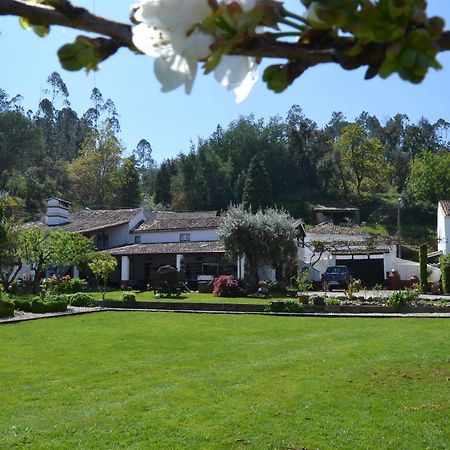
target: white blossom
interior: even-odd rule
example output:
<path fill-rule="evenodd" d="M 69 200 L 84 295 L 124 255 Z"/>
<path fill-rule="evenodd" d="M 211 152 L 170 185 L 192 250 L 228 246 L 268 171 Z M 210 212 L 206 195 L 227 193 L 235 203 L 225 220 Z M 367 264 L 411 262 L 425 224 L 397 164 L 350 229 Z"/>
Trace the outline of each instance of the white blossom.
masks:
<path fill-rule="evenodd" d="M 208 0 L 141 0 L 139 4 L 133 5 L 134 17 L 140 23 L 133 27 L 133 44 L 144 53 L 155 58 L 154 69 L 155 75 L 161 84 L 161 91 L 166 92 L 184 85 L 186 93 L 190 94 L 197 71 L 198 61 L 206 59 L 211 53 L 211 47 L 214 42 L 214 37 L 200 30 L 197 26 L 212 13 Z M 255 58 L 223 55 L 215 71 L 215 77 L 222 85 L 235 92 L 237 102 L 241 101 L 247 96 L 257 79 L 257 66 Z M 255 8 L 256 0 L 237 0 L 245 12 Z"/>
<path fill-rule="evenodd" d="M 247 97 L 258 78 L 258 68 L 255 57 L 237 56 L 224 55 L 214 72 L 215 77 L 218 82 L 229 89 L 234 91 L 237 103 L 241 102 Z"/>
<path fill-rule="evenodd" d="M 170 32 L 180 31 L 185 32 L 192 28 L 195 24 L 199 23 L 212 13 L 207 0 L 141 0 L 140 4 L 135 16 L 137 21 L 162 28 Z"/>
<path fill-rule="evenodd" d="M 230 0 L 226 2 L 229 3 L 233 2 L 231 1 L 236 1 L 236 3 L 240 4 L 240 5 L 244 11 L 249 11 L 253 9 L 256 5 L 256 0 Z"/>

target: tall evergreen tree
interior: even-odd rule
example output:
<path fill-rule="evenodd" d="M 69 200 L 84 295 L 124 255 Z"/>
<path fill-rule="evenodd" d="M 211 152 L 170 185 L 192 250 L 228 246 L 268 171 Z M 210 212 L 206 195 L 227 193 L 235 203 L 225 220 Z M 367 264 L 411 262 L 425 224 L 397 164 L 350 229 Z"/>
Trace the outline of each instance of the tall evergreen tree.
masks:
<path fill-rule="evenodd" d="M 135 162 L 133 158 L 125 158 L 121 168 L 119 171 L 118 190 L 117 194 L 118 200 L 118 206 L 131 208 L 140 206 L 140 185 L 139 174 Z"/>
<path fill-rule="evenodd" d="M 244 207 L 250 209 L 254 212 L 260 208 L 264 209 L 272 204 L 272 186 L 265 167 L 261 160 L 260 160 L 256 154 L 252 159 L 246 177 L 242 198 Z"/>
<path fill-rule="evenodd" d="M 172 197 L 171 192 L 171 177 L 175 175 L 176 171 L 176 166 L 174 160 L 165 160 L 161 165 L 156 177 L 155 190 L 155 204 L 161 204 L 167 206 L 171 204 Z"/>

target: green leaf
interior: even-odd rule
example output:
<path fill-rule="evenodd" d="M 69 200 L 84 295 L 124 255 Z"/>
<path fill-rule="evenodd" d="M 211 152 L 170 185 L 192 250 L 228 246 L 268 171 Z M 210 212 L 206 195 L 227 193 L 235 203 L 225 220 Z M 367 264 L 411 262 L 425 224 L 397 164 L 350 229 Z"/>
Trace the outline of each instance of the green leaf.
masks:
<path fill-rule="evenodd" d="M 409 69 L 412 69 L 415 65 L 418 54 L 414 49 L 410 48 L 406 48 L 401 52 L 400 57 L 400 64 L 405 67 Z"/>
<path fill-rule="evenodd" d="M 31 25 L 30 24 L 28 18 L 24 17 L 20 17 L 19 19 L 19 23 L 22 28 L 26 30 L 30 28 Z"/>
<path fill-rule="evenodd" d="M 220 62 L 222 56 L 222 52 L 215 52 L 210 55 L 206 61 L 204 66 L 205 72 L 205 74 L 207 74 L 214 70 Z"/>
<path fill-rule="evenodd" d="M 396 72 L 398 67 L 398 63 L 396 61 L 390 60 L 385 60 L 381 65 L 378 72 L 381 78 L 385 78 L 389 77 L 392 73 Z"/>
<path fill-rule="evenodd" d="M 88 70 L 96 70 L 99 60 L 99 56 L 96 49 L 96 41 L 86 37 L 81 36 L 76 39 L 75 43 L 65 45 L 58 50 L 58 55 L 61 64 L 66 70 L 75 71 L 85 68 Z"/>
<path fill-rule="evenodd" d="M 267 84 L 268 88 L 272 90 L 277 93 L 281 93 L 289 86 L 290 82 L 287 75 L 286 71 L 286 67 L 283 65 L 273 65 L 266 68 L 263 75 L 263 79 Z"/>
<path fill-rule="evenodd" d="M 35 33 L 40 37 L 42 38 L 47 36 L 48 35 L 50 31 L 50 27 L 49 26 L 41 25 L 33 25 L 32 28 Z"/>

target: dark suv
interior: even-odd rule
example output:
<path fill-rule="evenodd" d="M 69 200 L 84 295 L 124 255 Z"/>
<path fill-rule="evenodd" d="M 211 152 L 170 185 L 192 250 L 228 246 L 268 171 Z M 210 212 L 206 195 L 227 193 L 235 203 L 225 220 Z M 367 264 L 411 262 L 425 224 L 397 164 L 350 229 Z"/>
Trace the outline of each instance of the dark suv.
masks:
<path fill-rule="evenodd" d="M 327 283 L 330 291 L 334 288 L 342 288 L 346 289 L 351 281 L 351 276 L 346 266 L 338 265 L 336 266 L 332 266 L 328 267 L 322 276 L 322 281 Z"/>

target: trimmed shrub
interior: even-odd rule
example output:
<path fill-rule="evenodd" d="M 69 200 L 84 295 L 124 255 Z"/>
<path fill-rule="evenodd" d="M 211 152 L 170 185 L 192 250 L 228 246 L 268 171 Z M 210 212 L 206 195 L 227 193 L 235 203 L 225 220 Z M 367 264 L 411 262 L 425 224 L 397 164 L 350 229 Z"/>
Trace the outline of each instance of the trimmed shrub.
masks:
<path fill-rule="evenodd" d="M 50 295 L 43 297 L 19 297 L 14 299 L 14 304 L 17 309 L 27 312 L 38 313 L 57 312 L 66 311 L 69 302 L 67 295 Z"/>
<path fill-rule="evenodd" d="M 135 293 L 131 292 L 122 292 L 122 300 L 123 302 L 134 303 L 136 302 L 136 297 Z"/>
<path fill-rule="evenodd" d="M 213 284 L 213 295 L 221 297 L 241 297 L 246 296 L 247 292 L 247 288 L 245 283 L 243 281 L 235 279 L 233 275 L 220 275 L 214 279 Z"/>
<path fill-rule="evenodd" d="M 93 296 L 89 294 L 80 292 L 76 293 L 68 296 L 69 304 L 73 306 L 82 307 L 89 307 L 96 306 L 96 302 Z"/>
<path fill-rule="evenodd" d="M 3 298 L 0 302 L 0 318 L 14 316 L 14 309 L 15 309 L 13 301 L 9 299 Z"/>
<path fill-rule="evenodd" d="M 303 305 L 291 300 L 287 300 L 285 301 L 274 301 L 270 302 L 268 306 L 266 307 L 266 311 L 273 312 L 282 312 L 295 313 L 299 313 L 303 312 Z"/>
<path fill-rule="evenodd" d="M 61 312 L 67 310 L 68 302 L 68 295 L 53 295 L 51 296 L 47 296 L 43 298 L 37 297 L 34 298 L 31 303 L 31 312 L 36 313 Z"/>
<path fill-rule="evenodd" d="M 449 255 L 441 256 L 440 259 L 440 265 L 442 284 L 442 289 L 444 293 L 449 294 L 450 292 L 450 253 Z"/>
<path fill-rule="evenodd" d="M 31 302 L 32 304 L 33 297 L 29 296 L 25 296 L 23 297 L 14 297 L 13 300 L 16 309 L 23 311 L 30 312 L 31 310 Z"/>

